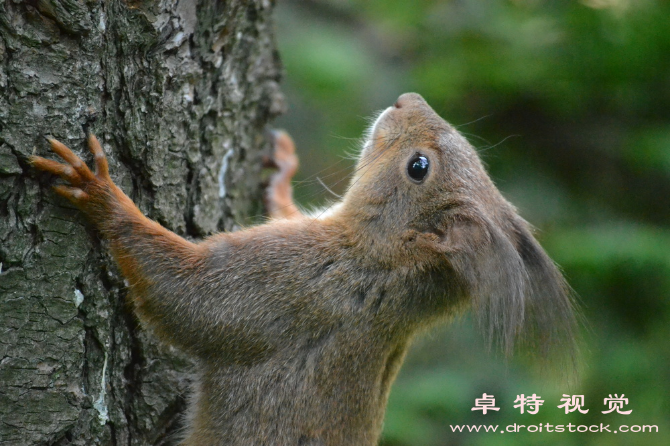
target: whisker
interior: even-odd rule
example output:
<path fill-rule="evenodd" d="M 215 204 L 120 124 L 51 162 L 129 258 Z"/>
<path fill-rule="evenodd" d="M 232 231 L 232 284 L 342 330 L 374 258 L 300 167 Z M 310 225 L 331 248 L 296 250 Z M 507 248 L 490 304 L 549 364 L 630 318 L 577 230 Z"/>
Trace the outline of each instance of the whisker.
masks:
<path fill-rule="evenodd" d="M 478 152 L 481 153 L 492 149 L 502 144 L 509 139 L 513 138 L 514 137 L 521 137 L 521 135 L 515 134 L 506 137 L 497 143 L 493 145 L 487 146 L 489 147 L 478 148 Z"/>
<path fill-rule="evenodd" d="M 390 147 L 394 143 L 400 138 L 401 134 L 402 133 L 398 132 L 391 138 L 385 138 L 384 145 L 381 150 L 377 154 L 373 156 L 371 160 L 357 167 L 355 171 L 356 174 L 360 173 L 360 175 L 351 183 L 350 187 L 354 186 L 372 166 L 372 164 L 382 156 Z M 315 221 L 325 214 L 326 212 L 330 210 L 335 203 L 332 203 L 324 209 L 322 211 L 314 220 Z M 335 185 L 339 184 L 338 181 Z"/>
<path fill-rule="evenodd" d="M 329 192 L 336 197 L 340 199 L 342 199 L 342 196 L 334 192 L 333 192 L 318 176 L 317 179 L 322 186 Z"/>
<path fill-rule="evenodd" d="M 458 128 L 473 124 L 480 121 L 490 117 L 494 115 L 492 114 L 488 114 L 469 122 L 463 124 L 455 125 L 453 126 L 456 128 Z"/>
<path fill-rule="evenodd" d="M 300 190 L 310 185 L 320 184 L 325 189 L 333 195 L 341 199 L 341 196 L 332 191 L 332 187 L 337 186 L 345 181 L 349 181 L 350 176 L 345 177 L 328 186 L 323 182 L 322 178 L 326 179 L 350 170 L 351 165 L 327 174 L 323 175 L 327 170 L 347 160 L 348 159 L 343 157 L 332 166 L 328 167 L 317 172 L 302 180 L 293 182 L 294 190 Z M 369 159 L 358 163 L 353 170 L 353 176 L 361 172 L 361 176 L 371 167 L 373 163 L 381 157 L 391 145 L 397 141 L 401 135 L 400 131 L 394 134 L 367 140 L 370 144 L 376 145 L 382 143 L 382 149 Z M 326 206 L 316 218 L 320 218 L 323 214 L 332 208 L 337 202 L 333 202 Z M 309 200 L 322 194 L 322 191 L 316 191 L 304 197 L 305 200 Z M 257 218 L 266 217 L 264 214 L 257 214 L 249 218 Z M 278 210 L 282 210 L 291 206 L 289 205 L 278 208 Z M 351 183 L 350 187 L 357 183 L 360 178 Z M 359 141 L 367 141 L 363 138 L 355 138 Z M 357 155 L 354 160 L 359 160 L 361 155 Z"/>

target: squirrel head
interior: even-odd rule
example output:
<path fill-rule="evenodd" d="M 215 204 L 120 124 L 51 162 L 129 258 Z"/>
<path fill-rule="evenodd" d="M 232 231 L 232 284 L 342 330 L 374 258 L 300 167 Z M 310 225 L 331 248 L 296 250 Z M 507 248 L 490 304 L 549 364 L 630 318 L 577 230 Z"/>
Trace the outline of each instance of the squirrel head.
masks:
<path fill-rule="evenodd" d="M 367 140 L 361 153 L 352 182 L 344 201 L 362 212 L 361 219 L 367 214 L 378 219 L 389 216 L 395 222 L 394 229 L 402 226 L 421 232 L 431 231 L 437 234 L 451 226 L 449 216 L 467 213 L 473 218 L 482 217 L 503 221 L 505 216 L 515 212 L 513 208 L 501 195 L 488 176 L 474 148 L 449 124 L 435 113 L 422 97 L 415 93 L 407 93 L 399 97 L 395 104 L 382 112 L 371 127 Z M 463 241 L 452 240 L 453 248 Z"/>
<path fill-rule="evenodd" d="M 409 93 L 400 96 L 396 103 L 382 112 L 371 127 L 341 209 L 360 241 L 371 247 L 371 254 L 392 266 L 429 270 L 443 270 L 445 274 L 455 275 L 460 289 L 445 300 L 445 307 L 461 308 L 463 301 L 471 303 L 490 342 L 499 344 L 506 353 L 510 353 L 515 343 L 527 344 L 530 350 L 555 361 L 560 356 L 573 362 L 575 320 L 570 290 L 556 266 L 532 235 L 530 227 L 517 213 L 516 209 L 502 196 L 489 177 L 476 151 L 458 131 L 439 116 L 419 94 Z M 557 349 L 569 354 L 559 356 Z M 460 295 L 455 303 L 453 295 Z"/>

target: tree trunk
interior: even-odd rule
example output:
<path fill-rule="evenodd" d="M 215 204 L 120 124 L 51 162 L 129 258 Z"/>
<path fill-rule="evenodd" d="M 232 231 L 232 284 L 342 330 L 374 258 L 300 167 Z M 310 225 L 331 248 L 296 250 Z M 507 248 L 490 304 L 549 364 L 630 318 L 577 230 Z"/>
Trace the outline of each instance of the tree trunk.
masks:
<path fill-rule="evenodd" d="M 49 189 L 57 180 L 32 170 L 25 160 L 32 152 L 51 159 L 44 136 L 53 136 L 90 161 L 84 141 L 87 131 L 97 135 L 108 155 L 112 177 L 144 213 L 179 234 L 193 238 L 229 229 L 261 212 L 261 153 L 269 148 L 264 126 L 283 106 L 277 83 L 280 70 L 272 34 L 270 1 L 112 0 L 0 0 L 0 444 L 112 444 L 117 445 L 172 444 L 185 405 L 190 361 L 176 352 L 159 346 L 151 334 L 143 331 L 124 302 L 126 288 L 98 235 L 72 206 Z"/>

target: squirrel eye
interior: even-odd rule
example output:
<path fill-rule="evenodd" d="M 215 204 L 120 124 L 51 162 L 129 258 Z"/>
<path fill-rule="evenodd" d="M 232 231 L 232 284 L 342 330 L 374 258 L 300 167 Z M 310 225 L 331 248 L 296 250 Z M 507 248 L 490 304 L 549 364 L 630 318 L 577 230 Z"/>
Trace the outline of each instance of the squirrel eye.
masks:
<path fill-rule="evenodd" d="M 426 176 L 428 172 L 429 166 L 429 161 L 427 157 L 419 154 L 417 154 L 411 158 L 407 166 L 407 172 L 410 178 L 414 181 L 418 183 L 422 182 Z"/>

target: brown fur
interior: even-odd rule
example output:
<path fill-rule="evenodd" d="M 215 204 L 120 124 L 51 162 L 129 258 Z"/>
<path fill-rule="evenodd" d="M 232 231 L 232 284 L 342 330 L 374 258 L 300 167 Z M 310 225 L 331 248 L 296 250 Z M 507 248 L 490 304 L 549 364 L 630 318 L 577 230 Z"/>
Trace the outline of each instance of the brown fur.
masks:
<path fill-rule="evenodd" d="M 189 243 L 145 217 L 110 179 L 101 147 L 92 135 L 89 142 L 98 169 L 95 175 L 64 145 L 52 140 L 52 149 L 70 164 L 63 165 L 35 156 L 33 166 L 62 176 L 73 186 L 56 189 L 79 206 L 110 242 L 113 253 L 130 285 L 138 315 L 161 339 L 190 353 L 198 360 L 200 377 L 195 387 L 186 445 L 374 445 L 380 434 L 388 392 L 414 332 L 473 303 L 489 339 L 510 352 L 517 337 L 529 342 L 545 357 L 561 345 L 571 350 L 574 320 L 568 289 L 557 269 L 533 238 L 527 225 L 493 185 L 473 148 L 416 94 L 405 94 L 379 118 L 370 133 L 347 194 L 329 215 L 317 219 L 297 213 L 288 183 L 297 164 L 290 140 L 277 140 L 279 175 L 267 194 L 273 221 L 235 233 L 218 234 L 198 244 Z M 430 160 L 429 174 L 420 185 L 407 177 L 407 161 L 418 151 Z"/>

